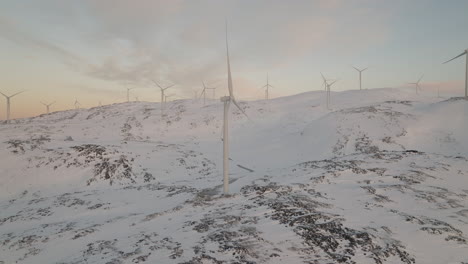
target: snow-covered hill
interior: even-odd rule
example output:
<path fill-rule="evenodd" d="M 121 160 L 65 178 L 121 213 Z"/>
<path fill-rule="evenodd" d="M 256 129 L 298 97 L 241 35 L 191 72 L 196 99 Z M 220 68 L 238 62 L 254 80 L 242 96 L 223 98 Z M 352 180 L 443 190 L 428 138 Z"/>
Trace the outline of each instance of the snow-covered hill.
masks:
<path fill-rule="evenodd" d="M 433 98 L 396 89 L 374 89 L 332 93 L 332 109 L 325 109 L 325 92 L 313 92 L 266 101 L 240 102 L 251 121 L 235 109 L 230 116 L 231 195 L 222 195 L 222 104 L 218 101 L 203 102 L 194 100 L 179 100 L 168 103 L 165 118 L 160 117 L 160 103 L 135 102 L 60 112 L 0 124 L 0 263 L 355 263 L 468 263 L 468 102 L 459 98 Z"/>

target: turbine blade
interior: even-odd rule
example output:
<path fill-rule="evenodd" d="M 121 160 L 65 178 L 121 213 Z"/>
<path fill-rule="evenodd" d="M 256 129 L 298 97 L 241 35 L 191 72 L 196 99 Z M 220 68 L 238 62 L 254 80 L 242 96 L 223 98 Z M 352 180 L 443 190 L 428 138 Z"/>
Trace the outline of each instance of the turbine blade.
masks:
<path fill-rule="evenodd" d="M 419 79 L 417 82 L 418 86 L 419 84 L 419 83 L 422 79 L 424 77 L 424 73 Z"/>
<path fill-rule="evenodd" d="M 350 67 L 352 67 L 356 70 L 360 72 L 361 71 L 357 68 L 353 66 Z"/>
<path fill-rule="evenodd" d="M 19 92 L 14 94 L 10 96 L 10 98 L 15 96 L 24 92 L 25 91 L 21 91 Z"/>
<path fill-rule="evenodd" d="M 158 84 L 160 83 L 155 82 L 157 81 L 152 80 L 160 89 L 164 89 Z"/>
<path fill-rule="evenodd" d="M 233 92 L 233 88 L 231 72 L 230 63 L 229 55 L 228 42 L 227 24 L 227 20 L 226 22 L 226 43 L 227 61 L 228 79 L 228 86 L 229 94 L 233 99 L 234 97 Z"/>
<path fill-rule="evenodd" d="M 238 109 L 250 120 L 249 116 L 245 113 L 245 112 L 238 104 L 234 97 L 231 97 L 231 100 Z"/>
<path fill-rule="evenodd" d="M 1 92 L 0 92 L 2 95 L 8 98 L 8 96 Z"/>
<path fill-rule="evenodd" d="M 466 54 L 467 52 L 468 51 L 464 51 L 464 52 L 457 56 L 443 63 L 444 64 L 456 59 L 457 58 L 462 56 Z"/>
<path fill-rule="evenodd" d="M 333 82 L 328 85 L 331 86 L 339 80 L 337 80 L 333 81 Z"/>
<path fill-rule="evenodd" d="M 325 83 L 326 81 L 326 79 L 322 73 L 320 73 L 324 81 Z"/>
<path fill-rule="evenodd" d="M 165 88 L 164 89 L 164 90 L 168 89 L 176 85 L 174 84 L 173 84 Z"/>
<path fill-rule="evenodd" d="M 368 67 L 366 68 L 365 68 L 360 72 L 362 72 L 368 69 Z"/>

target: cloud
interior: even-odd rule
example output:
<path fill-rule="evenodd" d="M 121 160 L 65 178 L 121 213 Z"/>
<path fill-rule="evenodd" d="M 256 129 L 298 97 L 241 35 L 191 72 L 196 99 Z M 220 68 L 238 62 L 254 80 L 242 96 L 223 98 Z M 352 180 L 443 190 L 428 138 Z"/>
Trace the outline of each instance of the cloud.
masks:
<path fill-rule="evenodd" d="M 371 8 L 356 7 L 346 1 L 335 0 L 307 1 L 297 1 L 291 4 L 283 1 L 187 1 L 143 0 L 136 2 L 124 0 L 102 0 L 98 1 L 84 1 L 72 8 L 61 6 L 56 7 L 48 1 L 43 11 L 47 14 L 60 13 L 60 10 L 66 8 L 70 18 L 63 16 L 53 16 L 53 24 L 63 24 L 70 32 L 76 29 L 77 34 L 64 36 L 54 35 L 54 38 L 75 38 L 60 43 L 74 42 L 74 53 L 60 45 L 47 40 L 47 35 L 39 37 L 21 29 L 13 23 L 5 19 L 0 19 L 0 29 L 3 37 L 22 45 L 46 52 L 76 71 L 92 78 L 120 84 L 148 86 L 150 78 L 176 83 L 181 93 L 192 95 L 191 88 L 200 86 L 201 80 L 223 80 L 225 76 L 224 17 L 229 18 L 229 36 L 235 81 L 241 82 L 240 87 L 248 87 L 252 81 L 248 81 L 245 74 L 268 70 L 282 69 L 311 55 L 327 53 L 332 49 L 336 54 L 350 52 L 355 49 L 362 49 L 379 41 L 385 41 L 388 34 L 384 18 L 380 18 L 377 12 Z M 239 93 L 248 97 L 249 89 L 239 88 Z M 38 26 L 46 27 L 51 25 L 45 24 Z"/>
<path fill-rule="evenodd" d="M 35 49 L 40 53 L 46 52 L 48 55 L 53 56 L 65 64 L 74 69 L 78 69 L 79 65 L 83 63 L 83 60 L 79 57 L 63 48 L 55 44 L 41 39 L 33 36 L 33 35 L 19 28 L 14 21 L 8 19 L 4 17 L 0 17 L 0 37 L 1 37 L 22 46 L 29 47 Z"/>

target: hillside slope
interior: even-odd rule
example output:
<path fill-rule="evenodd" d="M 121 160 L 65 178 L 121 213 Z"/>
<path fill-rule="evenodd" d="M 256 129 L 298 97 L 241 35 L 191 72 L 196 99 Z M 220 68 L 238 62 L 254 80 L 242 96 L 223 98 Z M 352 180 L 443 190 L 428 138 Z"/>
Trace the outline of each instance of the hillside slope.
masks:
<path fill-rule="evenodd" d="M 117 104 L 94 108 L 64 111 L 0 124 L 0 263 L 468 263 L 468 118 L 468 102 L 459 98 L 444 99 L 418 96 L 396 88 L 332 93 L 332 109 L 324 108 L 325 92 L 313 92 L 270 100 L 240 103 L 251 119 L 247 119 L 234 108 L 230 116 L 231 195 L 222 195 L 222 103 L 209 100 L 206 106 L 198 100 L 179 100 L 168 103 L 165 118 L 160 117 L 160 103 L 140 102 Z"/>

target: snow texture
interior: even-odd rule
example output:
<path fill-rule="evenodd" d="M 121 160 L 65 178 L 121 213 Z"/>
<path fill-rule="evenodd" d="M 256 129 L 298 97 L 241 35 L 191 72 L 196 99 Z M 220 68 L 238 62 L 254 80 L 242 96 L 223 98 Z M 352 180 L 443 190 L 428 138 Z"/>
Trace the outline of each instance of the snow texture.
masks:
<path fill-rule="evenodd" d="M 332 93 L 332 109 L 325 108 L 325 92 L 312 92 L 265 101 L 239 102 L 251 120 L 233 109 L 230 116 L 230 195 L 222 194 L 222 102 L 208 100 L 206 107 L 198 100 L 179 100 L 167 103 L 166 116 L 160 117 L 160 103 L 137 102 L 58 112 L 0 123 L 0 263 L 74 263 L 313 263 L 468 263 L 468 102 L 460 98 L 431 98 L 397 89 L 374 89 Z"/>

